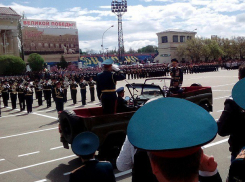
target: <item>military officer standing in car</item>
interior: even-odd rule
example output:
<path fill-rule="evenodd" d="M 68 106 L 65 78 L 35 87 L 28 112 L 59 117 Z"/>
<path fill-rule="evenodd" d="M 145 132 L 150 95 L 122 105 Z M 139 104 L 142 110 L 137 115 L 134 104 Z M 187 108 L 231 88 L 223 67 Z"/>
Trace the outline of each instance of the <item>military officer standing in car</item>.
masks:
<path fill-rule="evenodd" d="M 125 75 L 119 69 L 114 66 L 115 67 L 112 67 L 113 61 L 112 59 L 107 59 L 102 63 L 104 71 L 98 74 L 96 79 L 97 83 L 97 95 L 99 99 L 102 103 L 103 113 L 106 114 L 112 114 L 116 112 L 116 103 L 117 97 L 115 87 L 116 89 L 116 82 L 125 79 Z M 114 72 L 111 71 L 116 71 Z"/>
<path fill-rule="evenodd" d="M 173 59 L 171 60 L 172 64 L 172 68 L 171 66 L 170 71 L 171 80 L 170 87 L 172 86 L 173 87 L 175 85 L 174 82 L 178 81 L 178 86 L 181 87 L 183 82 L 183 72 L 181 68 L 182 67 L 178 67 L 178 61 L 177 59 Z"/>
<path fill-rule="evenodd" d="M 95 101 L 94 91 L 95 91 L 94 87 L 96 83 L 93 79 L 93 77 L 90 77 L 89 80 L 88 85 L 89 83 L 90 94 L 91 98 L 91 102 Z"/>

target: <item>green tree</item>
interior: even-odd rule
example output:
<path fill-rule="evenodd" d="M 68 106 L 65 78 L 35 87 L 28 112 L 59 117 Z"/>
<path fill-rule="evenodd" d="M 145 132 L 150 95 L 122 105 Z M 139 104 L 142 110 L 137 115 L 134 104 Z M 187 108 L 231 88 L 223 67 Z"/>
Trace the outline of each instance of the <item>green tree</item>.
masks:
<path fill-rule="evenodd" d="M 68 64 L 65 59 L 63 55 L 62 55 L 60 59 L 60 62 L 58 63 L 58 67 L 60 67 L 64 69 L 65 68 L 67 68 Z"/>
<path fill-rule="evenodd" d="M 142 48 L 138 49 L 138 53 L 155 53 L 157 49 L 157 47 L 152 45 L 148 45 Z"/>
<path fill-rule="evenodd" d="M 245 37 L 237 37 L 236 36 L 235 41 L 237 44 L 238 54 L 241 59 L 243 59 L 243 57 L 245 54 Z"/>
<path fill-rule="evenodd" d="M 36 53 L 33 53 L 29 55 L 28 60 L 27 60 L 29 64 L 31 69 L 32 69 L 33 72 L 38 72 L 42 70 L 44 65 L 44 60 L 40 55 Z"/>
<path fill-rule="evenodd" d="M 24 61 L 19 57 L 10 55 L 2 55 L 4 56 L 0 56 L 0 75 L 18 75 L 24 72 L 25 71 L 25 67 L 26 65 Z"/>

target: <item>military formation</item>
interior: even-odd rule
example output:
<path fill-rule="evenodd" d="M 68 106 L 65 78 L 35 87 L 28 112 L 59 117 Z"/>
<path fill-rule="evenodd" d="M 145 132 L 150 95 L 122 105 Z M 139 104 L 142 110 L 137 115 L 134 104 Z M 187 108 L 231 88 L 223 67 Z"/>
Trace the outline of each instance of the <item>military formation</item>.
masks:
<path fill-rule="evenodd" d="M 94 93 L 95 89 L 94 88 L 96 83 L 91 76 L 87 82 L 82 75 L 81 77 L 74 76 L 69 78 L 65 76 L 64 78 L 55 76 L 50 79 L 48 78 L 31 80 L 30 78 L 22 77 L 14 77 L 7 79 L 0 80 L 0 95 L 3 101 L 3 107 L 9 107 L 9 100 L 11 100 L 11 109 L 17 109 L 17 99 L 19 102 L 19 107 L 20 111 L 24 111 L 26 109 L 27 113 L 32 113 L 32 108 L 33 100 L 36 99 L 38 103 L 38 107 L 44 105 L 43 98 L 46 102 L 47 109 L 52 106 L 52 99 L 56 105 L 56 109 L 58 112 L 63 111 L 64 105 L 67 101 L 67 89 L 71 88 L 70 89 L 71 97 L 73 101 L 73 105 L 77 103 L 77 87 L 80 87 L 80 91 L 83 105 L 86 105 L 86 88 L 88 85 L 90 92 L 91 98 L 91 102 L 95 101 Z"/>
<path fill-rule="evenodd" d="M 33 100 L 37 98 L 38 106 L 43 106 L 43 97 L 46 103 L 47 108 L 51 107 L 52 99 L 56 104 L 56 109 L 58 112 L 63 111 L 64 105 L 67 101 L 67 90 L 70 89 L 70 96 L 73 102 L 73 104 L 77 104 L 77 97 L 79 86 L 81 97 L 82 105 L 86 105 L 86 97 L 87 87 L 89 87 L 90 97 L 91 102 L 95 101 L 95 87 L 96 83 L 97 75 L 102 72 L 102 68 L 90 68 L 81 70 L 73 71 L 69 71 L 60 69 L 53 72 L 47 71 L 48 70 L 38 73 L 27 72 L 25 76 L 20 76 L 8 77 L 0 78 L 0 92 L 3 102 L 3 107 L 8 107 L 8 101 L 11 100 L 12 109 L 16 109 L 17 99 L 19 102 L 19 107 L 20 111 L 27 109 L 27 113 L 32 113 L 32 108 Z M 150 65 L 138 65 L 122 66 L 118 68 L 122 71 L 121 72 L 127 80 L 134 79 L 139 79 L 152 77 L 171 76 L 172 68 L 169 64 L 152 64 Z M 185 64 L 179 64 L 179 68 L 181 69 L 181 74 L 188 74 L 213 71 L 218 71 L 219 64 L 211 63 L 209 64 L 200 64 L 196 65 L 192 64 L 187 65 Z"/>
<path fill-rule="evenodd" d="M 138 79 L 152 77 L 169 76 L 171 70 L 170 64 L 152 64 L 154 65 L 138 66 L 129 66 L 127 67 L 123 66 L 122 69 L 127 76 L 127 79 Z M 184 74 L 190 74 L 207 72 L 211 72 L 218 71 L 220 65 L 216 63 L 209 63 L 189 64 L 185 64 L 181 63 L 183 64 L 179 64 Z"/>

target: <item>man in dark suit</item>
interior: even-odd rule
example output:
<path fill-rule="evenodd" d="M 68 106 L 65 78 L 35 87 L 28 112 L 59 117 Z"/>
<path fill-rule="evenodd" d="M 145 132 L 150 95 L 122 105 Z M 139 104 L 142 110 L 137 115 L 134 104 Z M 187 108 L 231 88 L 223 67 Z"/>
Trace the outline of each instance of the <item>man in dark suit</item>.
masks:
<path fill-rule="evenodd" d="M 99 145 L 99 138 L 94 133 L 88 132 L 83 132 L 76 136 L 72 143 L 72 149 L 75 154 L 81 157 L 83 164 L 82 166 L 78 168 L 71 172 L 69 182 L 100 182 L 98 181 L 105 182 L 116 182 L 115 178 L 112 165 L 108 162 L 100 162 L 94 158 L 96 150 L 98 149 Z"/>
<path fill-rule="evenodd" d="M 217 163 L 214 158 L 208 156 L 203 153 L 202 146 L 212 141 L 216 136 L 218 128 L 216 122 L 212 116 L 202 108 L 193 103 L 183 99 L 175 98 L 162 98 L 150 102 L 146 104 L 137 111 L 131 119 L 128 125 L 127 132 L 129 142 L 137 148 L 148 151 L 148 155 L 150 159 L 152 170 L 159 182 L 177 182 L 181 181 L 196 182 L 222 182 L 221 178 L 217 170 Z M 178 105 L 178 112 L 176 112 L 176 105 Z"/>

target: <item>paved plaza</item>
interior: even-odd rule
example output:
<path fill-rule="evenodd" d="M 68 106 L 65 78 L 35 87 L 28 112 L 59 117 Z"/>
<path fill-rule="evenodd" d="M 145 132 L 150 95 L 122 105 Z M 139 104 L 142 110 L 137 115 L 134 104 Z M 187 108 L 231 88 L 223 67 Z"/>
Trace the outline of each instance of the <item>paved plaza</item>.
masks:
<path fill-rule="evenodd" d="M 29 114 L 25 112 L 20 112 L 19 109 L 12 110 L 10 102 L 8 108 L 2 108 L 2 116 L 0 120 L 0 182 L 43 182 L 47 181 L 58 182 L 68 181 L 69 177 L 66 173 L 71 171 L 81 165 L 81 161 L 75 156 L 71 150 L 64 149 L 61 142 L 59 140 L 57 113 L 55 109 L 55 103 L 52 102 L 52 108 L 46 108 L 46 102 L 43 103 L 43 106 L 38 107 L 37 99 L 33 101 L 33 113 Z M 212 115 L 215 119 L 219 118 L 223 109 L 225 99 L 230 96 L 233 85 L 238 81 L 238 70 L 233 70 L 229 71 L 225 70 L 221 70 L 216 72 L 193 74 L 184 75 L 183 86 L 189 86 L 193 83 L 199 83 L 203 86 L 211 86 L 213 93 L 213 110 Z M 223 137 L 217 136 L 213 142 L 205 146 L 204 147 L 204 151 L 209 155 L 213 155 L 218 163 L 218 169 L 222 177 L 223 181 L 225 181 L 228 171 L 230 162 L 230 155 L 228 142 L 228 137 Z M 65 109 L 69 109 L 82 108 L 81 98 L 79 89 L 77 94 L 79 102 L 75 105 L 72 104 L 71 96 L 68 89 L 68 101 L 65 105 Z M 131 181 L 131 175 L 130 171 L 122 172 L 115 170 L 117 181 L 126 182 Z M 84 107 L 99 107 L 99 102 L 97 96 L 95 102 L 90 102 L 90 94 L 87 87 L 87 105 Z M 137 80 L 126 80 L 131 83 L 143 83 L 145 79 L 139 79 Z M 128 83 L 122 81 L 117 83 L 117 88 L 124 86 Z M 129 96 L 129 92 L 126 89 L 125 96 Z"/>

